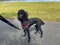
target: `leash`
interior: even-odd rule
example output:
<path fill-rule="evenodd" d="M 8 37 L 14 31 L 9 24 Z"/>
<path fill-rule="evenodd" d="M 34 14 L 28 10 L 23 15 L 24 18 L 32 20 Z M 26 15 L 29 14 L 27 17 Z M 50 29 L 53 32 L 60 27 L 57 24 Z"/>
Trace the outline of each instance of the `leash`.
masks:
<path fill-rule="evenodd" d="M 2 16 L 0 14 L 0 20 L 7 24 L 16 29 L 21 30 L 21 29 L 17 27 L 10 22 Z"/>

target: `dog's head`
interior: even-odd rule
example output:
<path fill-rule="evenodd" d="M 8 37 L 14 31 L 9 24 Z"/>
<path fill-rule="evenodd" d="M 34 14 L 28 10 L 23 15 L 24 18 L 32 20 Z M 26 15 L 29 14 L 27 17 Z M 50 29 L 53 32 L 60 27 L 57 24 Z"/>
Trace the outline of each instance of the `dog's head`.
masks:
<path fill-rule="evenodd" d="M 18 20 L 21 21 L 24 19 L 25 20 L 29 19 L 28 18 L 28 15 L 26 11 L 22 9 L 18 11 Z"/>

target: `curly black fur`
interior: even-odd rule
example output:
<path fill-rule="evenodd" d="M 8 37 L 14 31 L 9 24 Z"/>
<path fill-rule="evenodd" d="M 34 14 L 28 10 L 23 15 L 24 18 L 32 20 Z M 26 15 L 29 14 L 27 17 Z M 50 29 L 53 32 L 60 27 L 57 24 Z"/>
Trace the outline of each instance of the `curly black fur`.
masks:
<path fill-rule="evenodd" d="M 41 25 L 44 25 L 44 23 L 41 19 L 37 18 L 32 18 L 28 19 L 28 13 L 24 10 L 22 9 L 18 11 L 18 20 L 21 21 L 22 26 L 24 30 L 24 34 L 25 33 L 24 35 L 25 37 L 27 32 L 28 36 L 28 42 L 30 42 L 31 37 L 30 36 L 29 29 L 31 25 L 36 24 L 35 26 L 36 30 L 35 34 L 36 33 L 39 31 L 41 32 L 41 36 L 40 37 L 44 36 L 43 35 L 43 32 L 41 28 Z M 25 27 L 24 28 L 24 26 L 25 26 Z"/>

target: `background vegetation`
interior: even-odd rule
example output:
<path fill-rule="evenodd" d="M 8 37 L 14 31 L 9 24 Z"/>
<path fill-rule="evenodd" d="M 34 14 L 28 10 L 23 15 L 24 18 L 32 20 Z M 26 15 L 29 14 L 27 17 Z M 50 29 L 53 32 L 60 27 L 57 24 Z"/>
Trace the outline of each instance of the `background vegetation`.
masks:
<path fill-rule="evenodd" d="M 0 2 L 0 14 L 4 16 L 6 18 L 11 18 L 16 19 L 17 18 L 17 14 L 18 10 L 23 9 L 27 11 L 29 16 L 29 18 L 36 17 L 40 18 L 45 21 L 60 21 L 60 2 Z"/>

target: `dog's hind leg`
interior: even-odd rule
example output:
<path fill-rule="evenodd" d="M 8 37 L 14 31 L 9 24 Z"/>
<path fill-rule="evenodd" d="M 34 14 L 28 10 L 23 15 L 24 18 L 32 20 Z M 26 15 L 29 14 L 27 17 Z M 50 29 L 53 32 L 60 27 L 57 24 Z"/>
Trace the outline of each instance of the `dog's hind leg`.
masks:
<path fill-rule="evenodd" d="M 36 30 L 35 35 L 38 31 L 38 27 L 39 26 L 35 25 Z"/>
<path fill-rule="evenodd" d="M 39 30 L 41 34 L 41 37 L 40 35 L 41 39 L 43 35 L 43 31 L 42 30 L 40 25 Z"/>

